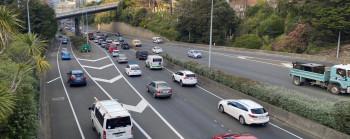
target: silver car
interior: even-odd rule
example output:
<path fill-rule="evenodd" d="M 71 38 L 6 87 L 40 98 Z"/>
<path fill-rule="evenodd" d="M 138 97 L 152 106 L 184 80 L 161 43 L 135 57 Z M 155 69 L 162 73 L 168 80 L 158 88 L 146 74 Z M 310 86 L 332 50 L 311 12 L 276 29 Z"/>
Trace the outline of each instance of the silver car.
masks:
<path fill-rule="evenodd" d="M 128 61 L 128 59 L 126 55 L 124 54 L 119 54 L 119 58 L 118 56 L 117 61 L 119 63 L 127 63 Z"/>
<path fill-rule="evenodd" d="M 166 82 L 162 81 L 154 81 L 150 83 L 147 86 L 147 91 L 151 93 L 152 94 L 154 98 L 159 97 L 171 97 L 173 93 L 173 90 L 171 88 Z"/>
<path fill-rule="evenodd" d="M 187 56 L 194 58 L 201 58 L 202 57 L 201 53 L 197 50 L 190 50 L 187 52 Z"/>

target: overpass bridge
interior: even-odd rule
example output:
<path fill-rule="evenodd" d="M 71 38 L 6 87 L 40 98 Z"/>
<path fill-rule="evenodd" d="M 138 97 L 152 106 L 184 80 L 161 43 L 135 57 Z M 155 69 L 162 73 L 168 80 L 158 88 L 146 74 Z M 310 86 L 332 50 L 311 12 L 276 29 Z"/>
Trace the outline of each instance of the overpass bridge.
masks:
<path fill-rule="evenodd" d="M 93 14 L 106 11 L 113 10 L 117 8 L 119 3 L 120 2 L 114 2 L 116 3 L 111 3 L 100 5 L 92 6 L 81 8 L 77 8 L 73 10 L 67 10 L 64 12 L 56 13 L 56 20 L 59 20 L 69 18 L 75 18 L 75 29 L 76 27 L 75 34 L 78 35 L 79 35 L 79 17 L 83 16 L 82 15 L 82 13 Z"/>

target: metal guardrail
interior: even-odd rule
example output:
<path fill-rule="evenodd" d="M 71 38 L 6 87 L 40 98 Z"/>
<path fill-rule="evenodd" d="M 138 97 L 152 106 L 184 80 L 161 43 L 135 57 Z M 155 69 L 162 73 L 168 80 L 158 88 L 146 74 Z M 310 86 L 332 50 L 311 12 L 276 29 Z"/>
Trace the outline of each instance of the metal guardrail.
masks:
<path fill-rule="evenodd" d="M 119 2 L 115 3 L 111 3 L 100 5 L 91 6 L 82 8 L 77 8 L 73 10 L 69 10 L 65 12 L 60 13 L 56 13 L 56 18 L 72 15 L 81 14 L 79 13 L 89 12 L 87 13 L 99 10 L 107 9 L 108 8 L 117 7 L 119 3 Z"/>

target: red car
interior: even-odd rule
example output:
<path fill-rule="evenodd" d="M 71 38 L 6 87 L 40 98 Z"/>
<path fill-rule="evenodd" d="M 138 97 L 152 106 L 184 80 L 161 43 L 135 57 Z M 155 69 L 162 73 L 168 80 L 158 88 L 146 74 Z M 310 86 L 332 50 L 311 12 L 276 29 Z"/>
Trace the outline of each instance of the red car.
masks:
<path fill-rule="evenodd" d="M 229 133 L 224 133 L 226 134 L 221 134 L 213 137 L 213 139 L 258 139 L 258 138 L 252 135 L 247 134 L 243 134 Z"/>
<path fill-rule="evenodd" d="M 110 44 L 108 49 L 109 49 L 110 54 L 112 52 L 114 51 L 112 50 L 118 50 L 117 45 L 115 44 Z"/>

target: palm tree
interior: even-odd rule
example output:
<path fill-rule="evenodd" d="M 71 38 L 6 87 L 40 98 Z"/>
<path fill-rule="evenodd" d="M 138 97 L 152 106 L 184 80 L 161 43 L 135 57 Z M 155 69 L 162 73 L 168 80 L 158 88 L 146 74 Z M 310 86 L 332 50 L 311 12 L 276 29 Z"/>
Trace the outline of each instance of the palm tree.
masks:
<path fill-rule="evenodd" d="M 3 54 L 6 50 L 8 43 L 11 38 L 12 34 L 17 33 L 18 33 L 17 26 L 22 27 L 19 23 L 23 22 L 17 18 L 18 14 L 15 13 L 11 10 L 7 9 L 4 5 L 0 5 L 0 42 L 1 40 L 0 47 L 0 55 Z"/>
<path fill-rule="evenodd" d="M 45 60 L 45 56 L 42 57 L 40 53 L 44 51 L 43 45 L 44 47 L 45 41 L 40 40 L 39 36 L 34 33 L 31 34 L 29 33 L 21 35 L 20 35 L 19 39 L 16 41 L 18 41 L 16 47 L 23 47 L 24 53 L 28 58 L 28 60 L 24 63 L 18 63 L 18 68 L 15 74 L 15 76 L 13 80 L 11 85 L 10 92 L 11 94 L 15 93 L 22 80 L 23 76 L 27 73 L 35 68 L 37 69 L 37 74 L 41 74 L 46 72 L 46 71 L 50 69 L 50 64 L 46 61 Z"/>
<path fill-rule="evenodd" d="M 15 103 L 15 99 L 14 95 L 10 94 L 4 90 L 2 89 L 1 88 L 3 87 L 0 87 L 0 123 L 5 120 L 7 116 L 11 114 L 16 104 Z"/>

